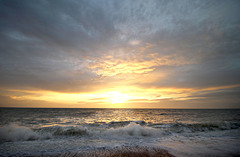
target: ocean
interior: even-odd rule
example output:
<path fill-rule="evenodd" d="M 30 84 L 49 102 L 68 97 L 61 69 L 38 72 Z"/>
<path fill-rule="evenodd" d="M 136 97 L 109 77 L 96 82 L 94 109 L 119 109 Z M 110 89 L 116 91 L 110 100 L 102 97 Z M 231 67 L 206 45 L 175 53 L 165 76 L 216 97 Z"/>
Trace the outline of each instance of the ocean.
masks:
<path fill-rule="evenodd" d="M 163 149 L 175 156 L 240 156 L 240 110 L 236 109 L 219 109 L 215 110 L 185 109 L 82 109 L 78 108 L 72 109 L 61 108 L 57 109 L 31 108 L 0 108 L 0 156 L 44 156 L 66 154 L 66 156 L 76 153 L 80 154 L 85 152 L 101 152 L 113 150 L 124 151 L 127 149 L 135 149 L 140 148 L 148 150 Z"/>

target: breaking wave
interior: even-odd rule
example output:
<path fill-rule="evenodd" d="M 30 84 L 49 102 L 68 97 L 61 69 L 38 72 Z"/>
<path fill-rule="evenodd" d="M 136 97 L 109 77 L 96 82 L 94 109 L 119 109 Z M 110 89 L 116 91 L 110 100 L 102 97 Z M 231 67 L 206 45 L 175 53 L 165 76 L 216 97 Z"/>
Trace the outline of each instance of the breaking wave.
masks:
<path fill-rule="evenodd" d="M 160 131 L 157 129 L 145 126 L 140 126 L 142 125 L 132 122 L 131 123 L 125 126 L 116 128 L 110 127 L 112 128 L 106 128 L 104 129 L 88 127 L 78 126 L 75 127 L 71 126 L 61 126 L 45 127 L 38 129 L 34 130 L 23 126 L 19 126 L 14 124 L 8 125 L 1 128 L 0 129 L 0 140 L 3 141 L 20 141 L 35 140 L 52 138 L 55 136 L 151 136 L 155 135 Z"/>
<path fill-rule="evenodd" d="M 37 129 L 32 129 L 27 127 L 21 126 L 14 124 L 7 125 L 0 128 L 0 142 L 13 141 L 21 141 L 36 140 L 47 139 L 56 137 L 61 136 L 96 136 L 113 137 L 130 136 L 149 137 L 153 136 L 154 137 L 163 135 L 171 133 L 198 132 L 202 132 L 222 130 L 240 129 L 240 122 L 235 122 L 213 123 L 207 123 L 185 124 L 181 123 L 169 124 L 157 124 L 147 123 L 143 121 L 124 121 L 122 122 L 116 122 L 104 123 L 101 125 L 93 126 L 95 125 L 86 124 L 86 126 L 58 126 L 44 127 Z"/>
<path fill-rule="evenodd" d="M 42 136 L 39 134 L 35 132 L 31 129 L 23 126 L 19 126 L 15 124 L 10 124 L 12 125 L 3 126 L 5 127 L 0 128 L 0 138 L 1 142 L 4 141 L 22 141 L 33 140 L 49 138 L 46 134 L 46 136 Z"/>
<path fill-rule="evenodd" d="M 132 122 L 128 125 L 123 127 L 117 128 L 111 128 L 104 132 L 105 135 L 121 135 L 138 136 L 151 136 L 155 135 L 159 133 L 159 130 L 157 129 L 145 126 L 141 126 L 140 124 L 137 124 L 133 122 Z"/>
<path fill-rule="evenodd" d="M 163 123 L 157 124 L 152 124 L 150 125 L 154 128 L 158 128 L 163 130 L 168 131 L 179 133 L 184 132 L 205 132 L 209 131 L 226 130 L 239 129 L 240 127 L 240 122 L 225 122 L 221 123 L 203 123 L 185 124 L 181 123 L 167 124 L 161 124 Z"/>

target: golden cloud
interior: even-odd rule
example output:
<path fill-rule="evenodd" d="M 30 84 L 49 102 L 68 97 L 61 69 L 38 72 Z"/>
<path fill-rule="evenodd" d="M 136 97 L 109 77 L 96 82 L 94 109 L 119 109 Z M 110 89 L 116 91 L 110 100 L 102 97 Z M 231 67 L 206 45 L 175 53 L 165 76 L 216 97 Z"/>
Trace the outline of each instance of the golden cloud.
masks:
<path fill-rule="evenodd" d="M 108 54 L 98 58 L 91 58 L 91 62 L 88 62 L 87 67 L 89 68 L 99 76 L 106 77 L 110 77 L 119 75 L 130 74 L 143 74 L 148 73 L 153 71 L 157 68 L 156 67 L 165 65 L 170 66 L 176 66 L 188 64 L 192 64 L 192 62 L 191 61 L 187 61 L 183 56 L 179 56 L 176 54 L 161 56 L 160 54 L 162 53 L 152 52 L 148 52 L 149 49 L 153 47 L 153 45 L 146 44 L 145 46 L 139 47 L 135 49 L 134 50 L 128 47 L 127 48 L 123 48 L 111 50 L 108 53 Z"/>

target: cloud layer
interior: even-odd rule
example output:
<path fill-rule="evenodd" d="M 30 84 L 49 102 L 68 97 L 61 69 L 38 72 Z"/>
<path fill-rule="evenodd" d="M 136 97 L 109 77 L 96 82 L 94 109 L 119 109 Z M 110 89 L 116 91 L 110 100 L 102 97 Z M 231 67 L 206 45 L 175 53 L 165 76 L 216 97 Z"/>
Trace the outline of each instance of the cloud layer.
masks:
<path fill-rule="evenodd" d="M 34 91 L 41 90 L 65 93 L 87 93 L 96 92 L 103 89 L 130 87 L 140 89 L 155 89 L 161 96 L 165 89 L 175 89 L 175 91 L 187 89 L 196 91 L 189 93 L 184 93 L 183 99 L 198 99 L 206 104 L 214 104 L 213 99 L 219 99 L 215 105 L 220 104 L 221 107 L 228 107 L 230 101 L 234 107 L 240 107 L 240 99 L 236 96 L 239 92 L 240 78 L 240 6 L 239 0 L 223 1 L 209 1 L 205 0 L 195 1 L 186 0 L 178 1 L 167 1 L 149 0 L 132 1 L 126 0 L 121 1 L 99 0 L 86 1 L 71 0 L 67 1 L 59 0 L 46 0 L 38 1 L 24 0 L 20 1 L 14 0 L 1 0 L 0 5 L 0 80 L 1 94 L 4 98 L 17 93 L 8 93 L 9 89 L 33 90 Z M 182 93 L 175 92 L 170 101 L 178 101 Z M 206 88 L 217 88 L 211 92 L 201 93 Z"/>

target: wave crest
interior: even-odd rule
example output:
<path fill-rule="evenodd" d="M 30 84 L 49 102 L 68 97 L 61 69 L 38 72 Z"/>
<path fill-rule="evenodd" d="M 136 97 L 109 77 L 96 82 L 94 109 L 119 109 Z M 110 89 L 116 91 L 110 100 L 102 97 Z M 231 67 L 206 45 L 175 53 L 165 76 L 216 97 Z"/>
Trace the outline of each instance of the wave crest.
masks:
<path fill-rule="evenodd" d="M 158 132 L 159 134 L 159 130 L 157 130 L 157 129 L 145 126 L 142 126 L 133 122 L 132 122 L 128 125 L 123 127 L 117 128 L 110 128 L 110 129 L 105 131 L 104 134 L 105 135 L 121 135 L 138 136 L 153 136 L 157 134 Z"/>
<path fill-rule="evenodd" d="M 59 135 L 72 136 L 76 136 L 89 135 L 90 133 L 90 131 L 85 127 L 56 127 L 58 128 L 54 131 L 53 135 Z"/>
<path fill-rule="evenodd" d="M 103 124 L 104 127 L 97 125 L 75 126 L 55 126 L 45 127 L 33 130 L 29 128 L 23 126 L 19 126 L 15 124 L 4 126 L 0 128 L 0 142 L 13 141 L 22 141 L 33 140 L 54 138 L 54 136 L 103 136 L 108 137 L 115 136 L 113 137 L 130 136 L 151 136 L 156 137 L 168 134 L 175 133 L 186 133 L 203 132 L 224 130 L 239 129 L 240 127 L 240 123 L 238 122 L 211 123 L 207 123 L 185 124 L 181 123 L 169 124 L 163 124 L 159 123 L 154 124 L 146 123 L 143 121 L 137 121 L 133 122 L 126 121 L 122 122 L 112 122 L 108 124 Z"/>
<path fill-rule="evenodd" d="M 0 139 L 4 141 L 18 141 L 35 140 L 40 138 L 40 137 L 37 133 L 30 129 L 26 127 L 15 125 L 17 124 L 12 124 L 10 125 L 5 126 L 1 128 L 0 129 Z"/>

